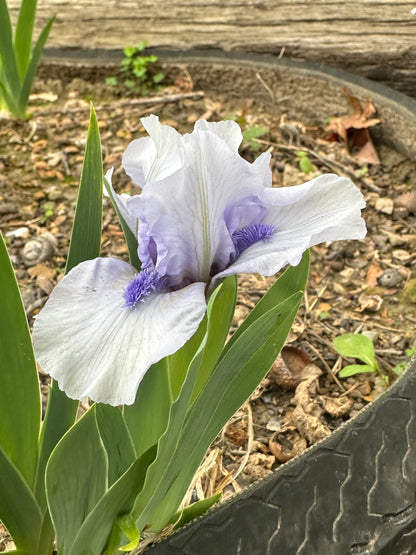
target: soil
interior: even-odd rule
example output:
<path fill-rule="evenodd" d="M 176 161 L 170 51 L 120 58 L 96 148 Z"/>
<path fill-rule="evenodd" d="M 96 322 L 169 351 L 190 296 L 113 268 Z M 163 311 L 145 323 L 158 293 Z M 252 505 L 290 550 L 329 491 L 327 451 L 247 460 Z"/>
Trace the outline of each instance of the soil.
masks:
<path fill-rule="evenodd" d="M 100 127 L 105 170 L 114 165 L 114 182 L 120 192 L 134 190 L 121 166 L 121 155 L 130 141 L 145 134 L 139 118 L 152 112 L 182 133 L 191 131 L 197 119 L 219 120 L 232 116 L 240 121 L 244 130 L 256 126 L 266 128 L 261 138 L 243 142 L 240 153 L 251 161 L 263 149 L 272 152 L 273 186 L 292 186 L 329 171 L 352 177 L 364 194 L 367 204 L 364 214 L 369 233 L 364 240 L 328 243 L 311 248 L 311 266 L 307 292 L 288 339 L 284 353 L 252 396 L 227 424 L 212 446 L 188 493 L 188 503 L 223 490 L 224 498 L 246 487 L 323 438 L 377 397 L 396 377 L 395 366 L 407 360 L 410 349 L 415 347 L 414 332 L 416 321 L 416 275 L 415 264 L 416 228 L 415 165 L 403 155 L 382 144 L 375 145 L 381 163 L 365 165 L 339 141 L 322 128 L 300 120 L 285 118 L 280 112 L 268 113 L 251 100 L 233 101 L 192 90 L 192 84 L 185 72 L 177 75 L 174 83 L 143 98 L 128 95 L 119 89 L 75 78 L 68 83 L 55 80 L 36 81 L 31 100 L 31 118 L 24 122 L 4 117 L 0 129 L 0 229 L 6 239 L 30 324 L 64 271 L 89 119 L 89 99 L 94 101 Z M 380 370 L 343 379 L 337 376 L 340 369 L 352 361 L 339 356 L 332 345 L 334 337 L 351 332 L 365 334 L 373 340 Z M 233 325 L 234 330 L 275 280 L 256 275 L 239 276 L 240 291 Z M 102 255 L 128 259 L 123 235 L 111 205 L 105 200 L 102 239 Z M 299 167 L 299 151 L 304 152 L 313 166 L 307 176 Z M 0 528 L 0 553 L 12 545 Z M 48 378 L 39 368 L 43 395 L 46 400 Z"/>

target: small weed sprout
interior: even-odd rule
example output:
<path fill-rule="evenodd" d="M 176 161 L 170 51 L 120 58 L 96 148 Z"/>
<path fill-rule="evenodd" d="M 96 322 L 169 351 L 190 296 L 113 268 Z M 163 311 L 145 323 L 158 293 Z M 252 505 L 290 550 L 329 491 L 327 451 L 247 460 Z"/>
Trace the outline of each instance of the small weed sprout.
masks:
<path fill-rule="evenodd" d="M 250 126 L 245 129 L 243 133 L 243 141 L 249 145 L 254 151 L 258 151 L 261 147 L 261 144 L 255 140 L 261 137 L 268 133 L 268 129 L 264 127 L 256 126 Z"/>
<path fill-rule="evenodd" d="M 307 152 L 300 150 L 295 152 L 299 166 L 299 167 L 303 173 L 308 174 L 314 171 L 314 168 L 312 163 L 309 157 Z"/>
<path fill-rule="evenodd" d="M 353 364 L 345 366 L 339 373 L 339 377 L 344 378 L 360 373 L 364 373 L 369 372 L 376 373 L 379 369 L 375 354 L 373 342 L 366 336 L 361 334 L 348 333 L 334 338 L 333 343 L 336 350 L 341 356 L 355 358 L 360 360 L 365 364 Z"/>
<path fill-rule="evenodd" d="M 408 360 L 404 360 L 396 365 L 393 369 L 393 372 L 397 375 L 401 375 L 405 369 L 408 363 Z M 405 353 L 407 358 L 410 358 L 415 352 L 415 348 L 408 348 L 410 349 L 406 349 Z"/>
<path fill-rule="evenodd" d="M 137 46 L 123 48 L 124 57 L 121 63 L 121 71 L 125 78 L 122 84 L 131 92 L 145 96 L 153 90 L 157 90 L 165 75 L 161 71 L 154 73 L 151 69 L 151 65 L 158 61 L 157 55 L 148 55 L 146 56 L 141 54 L 148 45 L 148 41 L 141 41 Z M 118 79 L 115 77 L 106 77 L 106 84 L 114 87 L 118 85 Z"/>

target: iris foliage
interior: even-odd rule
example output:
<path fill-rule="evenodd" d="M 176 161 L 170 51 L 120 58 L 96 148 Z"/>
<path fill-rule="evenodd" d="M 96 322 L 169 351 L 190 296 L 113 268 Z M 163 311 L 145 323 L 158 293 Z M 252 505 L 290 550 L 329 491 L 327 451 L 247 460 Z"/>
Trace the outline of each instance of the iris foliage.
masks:
<path fill-rule="evenodd" d="M 42 52 L 55 18 L 55 15 L 46 23 L 32 49 L 32 39 L 34 23 L 36 15 L 37 0 L 22 0 L 15 30 L 14 36 L 6 0 L 0 0 L 0 110 L 8 110 L 15 118 L 25 119 L 27 106 L 32 84 Z"/>

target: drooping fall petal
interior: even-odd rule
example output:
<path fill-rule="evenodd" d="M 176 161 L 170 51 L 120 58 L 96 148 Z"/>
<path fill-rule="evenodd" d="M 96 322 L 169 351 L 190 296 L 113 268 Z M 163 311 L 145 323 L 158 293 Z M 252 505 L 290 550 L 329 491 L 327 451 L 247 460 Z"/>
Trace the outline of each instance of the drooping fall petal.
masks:
<path fill-rule="evenodd" d="M 100 258 L 81 263 L 68 273 L 55 288 L 45 306 L 36 319 L 33 332 L 36 357 L 42 368 L 52 376 L 69 397 L 79 399 L 89 397 L 96 401 L 116 405 L 133 403 L 141 380 L 150 366 L 164 357 L 177 351 L 196 331 L 204 315 L 206 308 L 203 283 L 194 283 L 176 292 L 152 293 L 136 303 L 128 303 L 128 287 L 138 274 L 128 263 L 111 258 Z"/>

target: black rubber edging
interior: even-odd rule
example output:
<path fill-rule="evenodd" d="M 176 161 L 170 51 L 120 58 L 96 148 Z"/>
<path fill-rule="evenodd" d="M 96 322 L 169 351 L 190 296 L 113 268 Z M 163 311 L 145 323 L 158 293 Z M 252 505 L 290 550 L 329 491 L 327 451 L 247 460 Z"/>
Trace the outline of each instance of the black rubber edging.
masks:
<path fill-rule="evenodd" d="M 229 500 L 217 506 L 163 541 L 144 550 L 148 555 L 416 555 L 416 356 L 404 374 L 380 397 L 323 441 L 311 447 L 300 456 L 278 468 L 275 472 Z M 238 66 L 253 72 L 264 70 L 324 82 L 340 88 L 347 87 L 360 97 L 371 97 L 384 116 L 384 126 L 388 139 L 414 160 L 416 156 L 416 102 L 402 93 L 342 70 L 287 59 L 279 60 L 272 56 L 208 50 L 178 51 L 155 50 L 162 63 L 201 66 L 223 66 L 224 70 Z M 48 51 L 44 61 L 99 64 L 102 59 L 114 62 L 123 55 L 119 52 L 100 52 Z"/>

